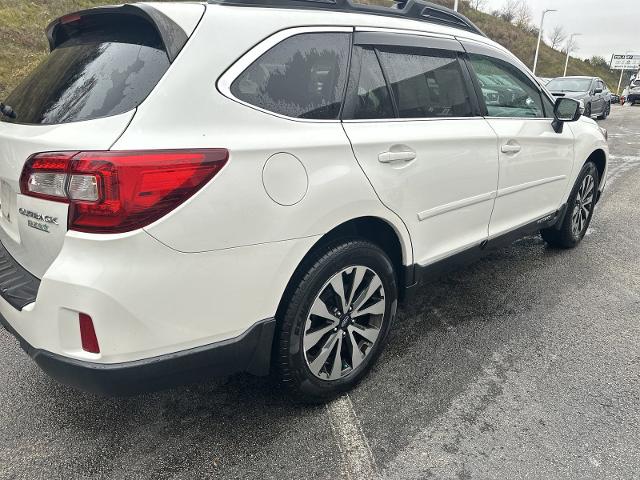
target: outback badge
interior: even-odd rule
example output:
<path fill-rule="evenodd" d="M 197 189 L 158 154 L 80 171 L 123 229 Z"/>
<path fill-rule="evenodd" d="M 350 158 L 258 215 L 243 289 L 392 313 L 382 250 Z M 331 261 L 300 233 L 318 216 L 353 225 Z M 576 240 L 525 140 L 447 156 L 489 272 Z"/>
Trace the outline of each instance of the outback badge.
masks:
<path fill-rule="evenodd" d="M 58 218 L 46 215 L 23 208 L 19 208 L 19 213 L 24 216 L 28 218 L 27 225 L 32 228 L 48 233 L 50 233 L 49 226 L 52 225 L 58 225 Z"/>

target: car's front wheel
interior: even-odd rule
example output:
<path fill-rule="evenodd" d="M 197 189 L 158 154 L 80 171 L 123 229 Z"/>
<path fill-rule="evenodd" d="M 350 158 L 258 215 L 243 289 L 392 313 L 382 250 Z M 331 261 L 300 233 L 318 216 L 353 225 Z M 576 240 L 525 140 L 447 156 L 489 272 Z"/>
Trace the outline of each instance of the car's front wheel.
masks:
<path fill-rule="evenodd" d="M 275 369 L 281 381 L 299 397 L 308 402 L 325 401 L 351 388 L 365 376 L 381 352 L 397 308 L 398 288 L 393 265 L 388 256 L 377 246 L 366 241 L 354 239 L 335 243 L 320 250 L 305 262 L 278 325 L 276 341 Z"/>
<path fill-rule="evenodd" d="M 599 171 L 593 162 L 589 161 L 583 167 L 567 202 L 567 209 L 561 225 L 541 230 L 542 238 L 550 245 L 562 248 L 573 248 L 582 240 L 591 222 L 596 201 L 599 182 Z"/>
<path fill-rule="evenodd" d="M 599 120 L 603 120 L 607 119 L 610 113 L 611 109 L 611 103 L 608 103 L 605 107 L 602 113 L 598 118 Z"/>

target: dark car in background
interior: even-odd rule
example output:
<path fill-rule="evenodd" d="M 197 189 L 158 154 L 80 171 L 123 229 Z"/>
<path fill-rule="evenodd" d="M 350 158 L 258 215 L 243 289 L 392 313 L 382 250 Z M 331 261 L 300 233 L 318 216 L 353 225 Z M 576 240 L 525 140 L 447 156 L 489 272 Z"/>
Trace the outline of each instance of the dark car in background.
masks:
<path fill-rule="evenodd" d="M 561 77 L 551 80 L 545 87 L 556 97 L 569 97 L 583 102 L 584 106 L 584 115 L 588 117 L 597 116 L 598 119 L 604 119 L 608 117 L 611 107 L 611 93 L 603 81 L 599 77 L 577 76 L 570 77 Z"/>

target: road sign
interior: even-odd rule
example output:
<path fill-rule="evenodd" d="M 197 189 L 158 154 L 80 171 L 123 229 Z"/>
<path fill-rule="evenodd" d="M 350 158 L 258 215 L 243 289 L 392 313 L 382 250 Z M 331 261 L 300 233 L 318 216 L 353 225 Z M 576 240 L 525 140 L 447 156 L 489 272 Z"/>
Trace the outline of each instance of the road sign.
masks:
<path fill-rule="evenodd" d="M 613 55 L 611 63 L 611 69 L 616 70 L 636 70 L 640 68 L 640 55 Z"/>

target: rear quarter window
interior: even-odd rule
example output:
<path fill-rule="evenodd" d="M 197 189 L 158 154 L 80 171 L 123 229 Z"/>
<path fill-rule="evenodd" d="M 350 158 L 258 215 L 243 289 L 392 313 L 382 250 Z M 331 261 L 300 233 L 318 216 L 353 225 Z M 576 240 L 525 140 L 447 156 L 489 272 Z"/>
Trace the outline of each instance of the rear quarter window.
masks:
<path fill-rule="evenodd" d="M 345 89 L 350 48 L 350 33 L 309 33 L 293 36 L 283 41 L 264 54 L 246 69 L 231 85 L 231 93 L 239 100 L 264 110 L 294 118 L 326 120 L 337 119 L 340 112 Z"/>
<path fill-rule="evenodd" d="M 58 124 L 88 120 L 120 114 L 132 110 L 146 98 L 171 64 L 155 28 L 143 19 L 131 16 L 102 15 L 100 19 L 88 17 L 79 29 L 52 52 L 12 93 L 5 102 L 17 112 L 17 119 L 2 119 L 23 124 Z"/>

